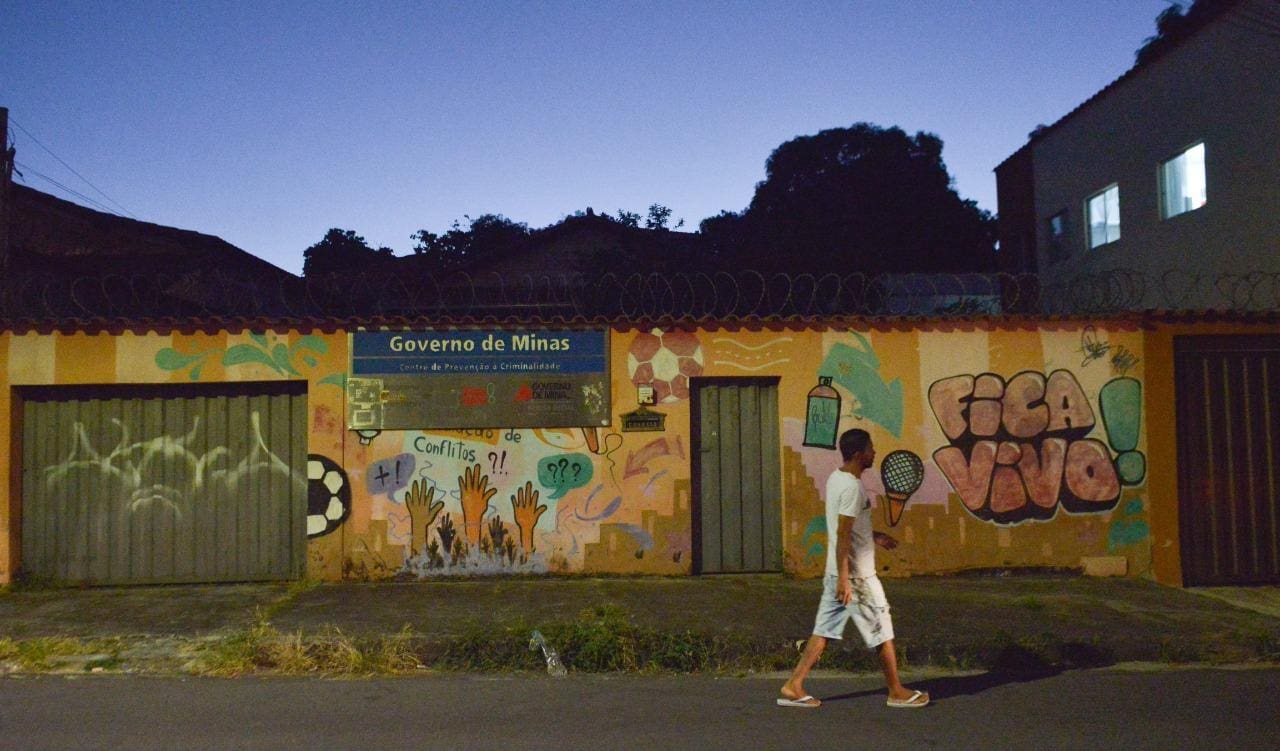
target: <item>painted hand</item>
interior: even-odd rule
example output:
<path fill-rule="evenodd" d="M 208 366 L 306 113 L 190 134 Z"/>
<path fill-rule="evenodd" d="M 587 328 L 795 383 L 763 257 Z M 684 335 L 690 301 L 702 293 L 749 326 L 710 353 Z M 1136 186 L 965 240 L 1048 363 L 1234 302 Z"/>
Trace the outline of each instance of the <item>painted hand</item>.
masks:
<path fill-rule="evenodd" d="M 481 473 L 481 465 L 477 463 L 472 468 L 464 468 L 464 475 L 458 477 L 465 533 L 468 545 L 473 548 L 479 545 L 482 529 L 482 519 L 488 507 L 490 499 L 497 493 L 496 488 L 489 487 L 489 477 Z"/>
<path fill-rule="evenodd" d="M 428 530 L 444 506 L 443 501 L 434 501 L 435 487 L 430 487 L 424 478 L 412 482 L 403 499 L 411 517 L 411 554 L 416 555 L 426 549 Z"/>
<path fill-rule="evenodd" d="M 514 518 L 519 529 L 521 547 L 526 555 L 530 554 L 534 551 L 533 532 L 540 517 L 547 509 L 547 505 L 538 505 L 539 491 L 534 489 L 528 480 L 522 488 L 518 487 L 516 493 L 511 498 Z"/>

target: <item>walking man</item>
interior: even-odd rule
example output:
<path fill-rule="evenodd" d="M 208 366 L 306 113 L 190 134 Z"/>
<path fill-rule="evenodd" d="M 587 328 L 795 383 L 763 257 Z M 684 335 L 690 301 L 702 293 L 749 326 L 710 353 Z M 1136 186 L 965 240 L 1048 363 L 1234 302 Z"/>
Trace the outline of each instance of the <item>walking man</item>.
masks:
<path fill-rule="evenodd" d="M 791 676 L 781 689 L 777 704 L 786 707 L 817 708 L 822 702 L 804 691 L 803 682 L 831 639 L 841 639 L 848 623 L 853 622 L 868 648 L 877 649 L 888 691 L 887 706 L 897 708 L 919 708 L 929 704 L 929 694 L 903 687 L 898 674 L 892 623 L 884 590 L 876 574 L 874 544 L 891 550 L 898 544 L 891 536 L 872 530 L 870 500 L 864 491 L 860 479 L 863 472 L 873 466 L 875 451 L 869 433 L 860 429 L 850 429 L 840 435 L 839 446 L 844 464 L 828 478 L 825 500 L 827 528 L 829 532 L 823 594 L 817 612 L 814 629 Z"/>

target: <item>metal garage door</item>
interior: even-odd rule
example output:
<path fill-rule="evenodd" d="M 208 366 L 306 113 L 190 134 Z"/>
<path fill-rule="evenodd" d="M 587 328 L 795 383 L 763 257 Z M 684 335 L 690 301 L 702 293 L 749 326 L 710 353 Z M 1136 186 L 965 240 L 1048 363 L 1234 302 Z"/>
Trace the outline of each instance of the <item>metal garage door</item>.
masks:
<path fill-rule="evenodd" d="M 696 573 L 780 571 L 782 567 L 780 466 L 777 394 L 778 378 L 718 378 L 693 380 L 692 415 L 694 435 L 694 567 Z"/>
<path fill-rule="evenodd" d="M 22 574 L 37 581 L 100 584 L 294 579 L 303 573 L 306 538 L 306 384 L 292 383 L 21 388 L 22 508 Z"/>
<path fill-rule="evenodd" d="M 1180 521 L 1184 578 L 1187 585 L 1280 583 L 1280 336 L 1175 336 L 1175 372 L 1177 411 Z"/>

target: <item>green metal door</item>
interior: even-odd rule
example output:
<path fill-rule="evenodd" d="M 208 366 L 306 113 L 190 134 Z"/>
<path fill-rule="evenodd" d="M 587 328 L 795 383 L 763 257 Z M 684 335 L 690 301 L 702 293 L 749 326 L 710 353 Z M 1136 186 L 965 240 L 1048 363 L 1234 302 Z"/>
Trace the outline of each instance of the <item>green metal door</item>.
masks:
<path fill-rule="evenodd" d="M 305 384 L 289 383 L 19 388 L 22 413 L 22 573 L 40 581 L 89 584 L 279 580 L 301 577 L 305 561 L 307 436 Z"/>
<path fill-rule="evenodd" d="M 780 465 L 777 396 L 777 378 L 710 378 L 693 380 L 692 413 L 694 440 L 694 531 L 695 573 L 708 573 L 780 571 L 782 567 Z"/>

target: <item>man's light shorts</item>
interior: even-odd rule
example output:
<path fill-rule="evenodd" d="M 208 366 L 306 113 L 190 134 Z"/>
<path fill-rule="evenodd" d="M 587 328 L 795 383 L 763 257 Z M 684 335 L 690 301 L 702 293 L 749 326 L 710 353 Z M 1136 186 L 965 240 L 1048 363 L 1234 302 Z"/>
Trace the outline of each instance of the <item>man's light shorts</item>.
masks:
<path fill-rule="evenodd" d="M 824 576 L 824 589 L 815 621 L 814 634 L 831 639 L 842 639 L 846 627 L 850 620 L 854 623 L 868 648 L 874 648 L 894 637 L 888 602 L 879 579 L 875 575 L 863 579 L 853 578 L 853 598 L 847 607 L 838 601 L 836 594 L 838 576 Z"/>

